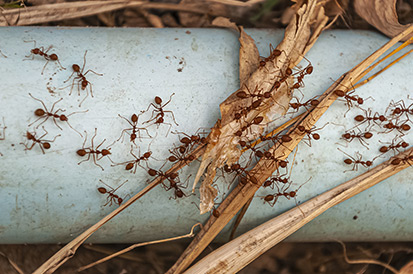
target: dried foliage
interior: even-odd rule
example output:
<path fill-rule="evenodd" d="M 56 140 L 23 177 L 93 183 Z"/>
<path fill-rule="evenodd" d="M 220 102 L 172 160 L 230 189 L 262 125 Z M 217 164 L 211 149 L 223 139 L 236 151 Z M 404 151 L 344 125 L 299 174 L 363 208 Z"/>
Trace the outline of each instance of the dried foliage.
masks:
<path fill-rule="evenodd" d="M 383 1 L 377 0 L 354 0 L 354 6 L 357 13 L 359 15 L 369 23 L 386 35 L 390 37 L 394 37 L 409 27 L 413 25 L 413 24 L 409 24 L 405 25 L 400 24 L 398 20 L 398 16 L 396 12 L 396 0 L 387 0 Z M 413 37 L 412 33 L 402 41 L 405 41 L 412 37 Z"/>

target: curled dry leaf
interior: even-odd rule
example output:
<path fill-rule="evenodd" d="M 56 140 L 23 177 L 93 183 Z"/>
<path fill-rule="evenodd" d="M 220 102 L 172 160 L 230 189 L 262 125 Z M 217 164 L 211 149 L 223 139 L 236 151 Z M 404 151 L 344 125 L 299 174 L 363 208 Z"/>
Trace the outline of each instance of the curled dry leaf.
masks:
<path fill-rule="evenodd" d="M 360 16 L 364 19 L 370 24 L 389 37 L 393 37 L 397 35 L 406 29 L 413 24 L 401 25 L 398 21 L 398 17 L 396 11 L 396 0 L 356 0 L 354 2 L 354 6 L 357 13 Z M 403 39 L 404 42 L 413 36 L 413 34 Z"/>
<path fill-rule="evenodd" d="M 284 39 L 276 48 L 278 54 L 271 53 L 270 57 L 259 63 L 253 49 L 257 49 L 254 42 L 240 27 L 241 61 L 242 68 L 241 77 L 241 88 L 228 97 L 220 106 L 221 118 L 214 127 L 211 133 L 214 141 L 209 143 L 204 154 L 193 185 L 193 191 L 197 183 L 206 170 L 206 176 L 200 188 L 200 210 L 202 215 L 213 207 L 217 191 L 211 186 L 216 173 L 216 169 L 222 167 L 226 164 L 230 166 L 239 160 L 241 153 L 239 146 L 240 141 L 251 141 L 264 132 L 266 125 L 284 115 L 287 111 L 292 94 L 293 76 L 287 74 L 286 70 L 292 68 L 297 65 L 315 41 L 328 19 L 324 14 L 322 6 L 317 6 L 315 1 L 310 4 L 305 4 L 299 9 L 286 30 Z M 269 98 L 254 98 L 254 96 L 239 96 L 240 92 L 259 94 L 270 93 Z M 241 114 L 241 118 L 235 119 L 235 113 Z M 254 71 L 249 78 L 245 79 L 254 68 Z M 260 122 L 256 122 L 257 117 Z"/>
<path fill-rule="evenodd" d="M 402 274 L 413 274 L 413 261 L 411 261 L 405 265 L 401 268 L 399 273 Z"/>

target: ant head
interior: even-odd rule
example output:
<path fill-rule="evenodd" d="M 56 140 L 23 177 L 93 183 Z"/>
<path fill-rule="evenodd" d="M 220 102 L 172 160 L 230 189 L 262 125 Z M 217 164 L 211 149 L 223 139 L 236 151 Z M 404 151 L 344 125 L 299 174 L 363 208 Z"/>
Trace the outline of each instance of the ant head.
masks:
<path fill-rule="evenodd" d="M 380 115 L 379 118 L 380 121 L 382 122 L 387 120 L 385 116 L 384 115 Z"/>
<path fill-rule="evenodd" d="M 62 121 L 68 121 L 68 119 L 66 115 L 63 114 L 59 116 L 59 120 Z"/>
<path fill-rule="evenodd" d="M 231 170 L 237 170 L 241 168 L 240 164 L 232 164 L 231 166 Z"/>
<path fill-rule="evenodd" d="M 242 136 L 242 132 L 243 131 L 239 130 L 233 134 L 236 135 L 234 136 L 241 137 Z"/>
<path fill-rule="evenodd" d="M 155 99 L 155 103 L 159 105 L 162 104 L 162 99 L 160 97 L 156 96 Z"/>
<path fill-rule="evenodd" d="M 296 89 L 300 88 L 300 84 L 299 83 L 295 83 L 292 88 L 295 89 Z"/>
<path fill-rule="evenodd" d="M 50 149 L 51 146 L 50 143 L 46 142 L 42 144 L 43 148 L 46 149 Z"/>
<path fill-rule="evenodd" d="M 248 96 L 246 92 L 244 91 L 240 91 L 236 93 L 236 96 L 240 98 L 247 98 Z"/>
<path fill-rule="evenodd" d="M 173 156 L 171 156 L 167 159 L 171 162 L 174 162 L 178 160 L 177 157 Z"/>
<path fill-rule="evenodd" d="M 282 159 L 279 163 L 279 166 L 283 168 L 286 168 L 287 166 L 287 161 L 283 160 Z"/>
<path fill-rule="evenodd" d="M 290 197 L 294 198 L 296 196 L 296 192 L 295 191 L 291 191 L 289 194 Z"/>
<path fill-rule="evenodd" d="M 235 113 L 234 118 L 236 120 L 237 120 L 241 119 L 241 114 L 239 113 Z"/>
<path fill-rule="evenodd" d="M 271 158 L 272 154 L 268 151 L 266 151 L 262 154 L 267 158 Z"/>
<path fill-rule="evenodd" d="M 103 149 L 101 152 L 103 156 L 105 156 L 111 154 L 110 149 L 109 150 L 107 149 Z"/>
<path fill-rule="evenodd" d="M 73 64 L 72 67 L 73 71 L 76 72 L 80 72 L 80 68 L 79 65 L 75 64 Z"/>
<path fill-rule="evenodd" d="M 38 48 L 34 48 L 36 49 L 32 49 L 31 52 L 31 53 L 35 54 L 39 54 L 40 53 L 40 49 Z"/>
<path fill-rule="evenodd" d="M 131 121 L 134 123 L 137 123 L 138 119 L 138 116 L 135 114 L 134 113 L 131 117 Z"/>
<path fill-rule="evenodd" d="M 366 165 L 370 167 L 373 163 L 372 161 L 366 161 Z"/>
<path fill-rule="evenodd" d="M 188 158 L 189 161 L 191 161 L 195 160 L 195 156 L 191 155 L 189 155 Z"/>
<path fill-rule="evenodd" d="M 275 81 L 273 87 L 276 89 L 278 89 L 280 86 L 281 85 L 279 81 Z"/>
<path fill-rule="evenodd" d="M 184 154 L 186 150 L 186 147 L 184 146 L 180 146 L 179 148 L 179 152 L 182 154 Z"/>
<path fill-rule="evenodd" d="M 200 140 L 201 143 L 203 144 L 207 144 L 207 142 L 208 142 L 206 137 L 202 137 Z"/>
<path fill-rule="evenodd" d="M 287 68 L 285 72 L 286 75 L 289 76 L 293 73 L 291 68 Z"/>
<path fill-rule="evenodd" d="M 410 145 L 406 142 L 402 142 L 401 146 L 404 148 L 406 148 Z"/>
<path fill-rule="evenodd" d="M 305 132 L 305 127 L 303 125 L 299 125 L 297 128 L 299 131 L 304 132 Z"/>
<path fill-rule="evenodd" d="M 178 173 L 172 172 L 174 173 L 171 173 L 168 175 L 170 179 L 174 180 L 175 179 L 178 177 Z"/>
<path fill-rule="evenodd" d="M 240 139 L 239 144 L 241 147 L 245 147 L 247 143 L 246 142 L 246 141 L 241 140 Z"/>
<path fill-rule="evenodd" d="M 297 103 L 290 103 L 290 106 L 294 109 L 298 109 L 299 108 L 299 104 Z"/>
<path fill-rule="evenodd" d="M 128 163 L 125 168 L 125 170 L 130 170 L 134 167 L 134 163 Z"/>
<path fill-rule="evenodd" d="M 311 74 L 313 71 L 313 66 L 310 65 L 306 70 L 307 75 L 308 74 Z"/>
<path fill-rule="evenodd" d="M 398 107 L 393 110 L 393 115 L 398 114 L 402 113 L 401 112 L 401 109 Z"/>
<path fill-rule="evenodd" d="M 30 140 L 34 140 L 35 139 L 34 135 L 29 132 L 26 132 L 26 138 Z"/>
<path fill-rule="evenodd" d="M 357 103 L 361 105 L 361 104 L 365 103 L 364 102 L 363 98 L 357 98 Z"/>
<path fill-rule="evenodd" d="M 281 55 L 281 51 L 277 49 L 275 49 L 272 54 L 274 57 L 277 57 Z"/>
<path fill-rule="evenodd" d="M 231 172 L 231 169 L 226 163 L 223 167 L 224 171 L 228 173 Z"/>
<path fill-rule="evenodd" d="M 53 54 L 49 55 L 50 59 L 53 61 L 54 61 L 58 60 L 58 56 L 56 54 Z"/>
<path fill-rule="evenodd" d="M 401 159 L 400 158 L 396 158 L 392 160 L 391 163 L 393 165 L 399 165 L 401 163 Z"/>
<path fill-rule="evenodd" d="M 36 109 L 34 113 L 36 116 L 44 116 L 46 112 L 42 109 Z"/>
<path fill-rule="evenodd" d="M 119 206 L 122 204 L 123 200 L 122 198 L 118 197 L 117 202 Z"/>
<path fill-rule="evenodd" d="M 271 96 L 271 92 L 269 91 L 267 92 L 266 92 L 263 94 L 264 98 L 270 98 Z"/>
<path fill-rule="evenodd" d="M 101 194 L 103 194 L 107 193 L 107 190 L 103 187 L 99 187 L 98 190 Z"/>
<path fill-rule="evenodd" d="M 266 64 L 267 63 L 263 60 L 261 60 L 260 63 L 260 67 L 264 67 Z"/>

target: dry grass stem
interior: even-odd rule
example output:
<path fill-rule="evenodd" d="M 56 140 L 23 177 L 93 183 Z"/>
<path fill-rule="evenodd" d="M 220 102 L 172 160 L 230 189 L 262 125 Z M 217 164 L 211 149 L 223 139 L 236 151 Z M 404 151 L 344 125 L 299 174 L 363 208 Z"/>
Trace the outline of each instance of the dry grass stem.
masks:
<path fill-rule="evenodd" d="M 398 165 L 392 165 L 391 162 L 396 158 L 402 158 L 412 155 L 413 147 L 406 151 L 378 166 L 353 179 L 342 184 L 300 205 L 300 208 L 296 207 L 251 230 L 216 250 L 204 258 L 196 264 L 183 273 L 185 274 L 200 273 L 236 273 L 272 247 L 330 208 L 352 197 L 386 179 L 412 165 L 407 160 Z"/>
<path fill-rule="evenodd" d="M 7 259 L 10 264 L 16 271 L 17 272 L 20 274 L 24 274 L 23 270 L 12 260 L 5 254 L 2 252 L 0 252 L 0 255 Z"/>
<path fill-rule="evenodd" d="M 138 247 L 155 244 L 161 243 L 187 238 L 193 237 L 195 235 L 194 232 L 195 227 L 199 226 L 203 227 L 201 223 L 196 223 L 198 224 L 193 225 L 191 229 L 190 233 L 183 235 L 175 237 L 159 240 L 141 243 L 132 245 L 129 247 L 114 253 L 108 256 L 97 261 L 77 269 L 77 272 L 80 272 L 90 268 L 107 261 L 115 257 L 119 256 L 132 250 Z"/>
<path fill-rule="evenodd" d="M 256 184 L 250 182 L 244 185 L 238 185 L 221 204 L 218 209 L 221 214 L 220 218 L 210 218 L 207 222 L 202 230 L 197 235 L 172 268 L 167 273 L 181 273 L 191 264 L 232 218 L 251 198 L 263 183 L 275 170 L 277 166 L 273 164 L 270 169 L 271 162 L 262 158 L 249 173 L 254 176 L 258 183 Z M 408 35 L 413 32 L 413 25 L 392 39 L 351 70 L 343 75 L 322 95 L 321 100 L 318 106 L 305 113 L 299 121 L 290 129 L 288 133 L 292 140 L 291 142 L 282 145 L 278 142 L 270 151 L 276 158 L 285 159 L 300 141 L 303 137 L 296 129 L 297 125 L 302 125 L 310 129 L 337 98 L 334 92 L 338 86 L 343 87 L 347 87 L 346 92 L 353 83 L 360 80 L 364 71 L 376 60 L 399 41 Z"/>
<path fill-rule="evenodd" d="M 69 259 L 73 257 L 80 245 L 102 226 L 133 203 L 155 187 L 162 182 L 164 178 L 160 177 L 157 177 L 147 186 L 145 188 L 123 204 L 118 208 L 113 211 L 73 240 L 56 253 L 44 263 L 36 270 L 32 274 L 48 273 L 52 273 L 60 267 L 64 263 Z M 190 162 L 188 161 L 179 161 L 169 169 L 166 173 L 176 172 L 185 166 Z M 203 154 L 205 150 L 205 145 L 196 148 L 191 154 L 197 159 Z"/>

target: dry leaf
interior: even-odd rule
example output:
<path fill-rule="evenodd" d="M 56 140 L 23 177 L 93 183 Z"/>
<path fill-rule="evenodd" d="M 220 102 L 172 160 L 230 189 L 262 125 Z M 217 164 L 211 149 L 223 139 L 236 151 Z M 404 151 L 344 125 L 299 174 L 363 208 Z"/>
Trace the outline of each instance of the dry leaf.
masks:
<path fill-rule="evenodd" d="M 209 143 L 194 181 L 193 190 L 206 169 L 206 175 L 200 189 L 200 209 L 202 214 L 210 210 L 213 206 L 217 191 L 211 187 L 217 168 L 221 168 L 226 164 L 230 166 L 238 161 L 241 153 L 239 146 L 240 141 L 251 141 L 264 132 L 266 125 L 284 115 L 287 111 L 292 94 L 293 76 L 288 76 L 285 72 L 287 68 L 292 68 L 297 65 L 315 41 L 328 19 L 324 14 L 324 9 L 313 1 L 311 5 L 304 4 L 297 12 L 286 30 L 284 39 L 276 48 L 281 54 L 265 60 L 264 64 L 256 64 L 257 68 L 241 87 L 220 105 L 221 119 L 215 127 L 216 141 Z M 267 99 L 254 99 L 252 95 L 244 99 L 236 94 L 240 92 L 263 94 L 270 91 L 271 97 Z M 252 39 L 240 40 L 242 47 L 254 48 Z M 247 54 L 241 63 L 254 62 L 255 54 Z M 241 118 L 235 119 L 233 114 L 245 111 Z M 256 118 L 263 120 L 259 123 L 253 123 Z M 278 81 L 279 87 L 274 84 Z"/>
<path fill-rule="evenodd" d="M 411 261 L 405 265 L 401 268 L 399 273 L 402 274 L 413 274 L 413 261 Z"/>
<path fill-rule="evenodd" d="M 396 11 L 396 0 L 356 0 L 354 2 L 354 6 L 357 13 L 360 16 L 370 24 L 389 37 L 393 37 L 397 35 L 406 29 L 413 24 L 401 25 L 398 21 L 398 17 Z M 409 36 L 402 41 L 405 41 L 412 37 L 413 37 L 413 33 Z"/>

